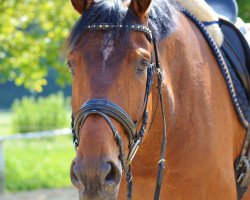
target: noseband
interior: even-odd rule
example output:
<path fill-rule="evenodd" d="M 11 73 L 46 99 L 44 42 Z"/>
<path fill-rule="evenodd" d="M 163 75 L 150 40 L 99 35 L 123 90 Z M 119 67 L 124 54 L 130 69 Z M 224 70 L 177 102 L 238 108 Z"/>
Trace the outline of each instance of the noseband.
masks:
<path fill-rule="evenodd" d="M 163 121 L 163 138 L 160 159 L 159 163 L 156 187 L 155 191 L 154 200 L 158 200 L 160 196 L 160 193 L 165 166 L 166 140 L 166 126 L 163 103 L 162 96 L 162 75 L 159 62 L 158 57 L 156 42 L 149 28 L 143 25 L 117 25 L 119 26 L 104 24 L 94 24 L 86 27 L 86 31 L 95 30 L 110 30 L 116 28 L 122 29 L 126 29 L 131 31 L 135 31 L 144 33 L 150 42 L 154 41 L 153 42 L 155 57 L 155 63 L 152 59 L 147 71 L 147 76 L 146 89 L 144 97 L 143 108 L 143 113 L 141 119 L 140 119 L 142 123 L 140 128 L 137 127 L 138 124 L 133 122 L 133 121 L 129 114 L 122 108 L 116 104 L 108 100 L 104 99 L 92 99 L 84 103 L 81 107 L 74 118 L 72 114 L 72 126 L 73 140 L 75 148 L 77 149 L 79 145 L 80 135 L 80 130 L 82 126 L 86 120 L 90 115 L 98 115 L 104 118 L 109 125 L 113 133 L 114 137 L 119 149 L 119 158 L 126 176 L 128 190 L 127 197 L 128 200 L 132 199 L 132 174 L 131 163 L 138 149 L 142 142 L 148 123 L 148 110 L 147 112 L 148 99 L 151 89 L 153 82 L 154 71 L 156 70 L 158 78 L 158 93 L 161 106 Z M 123 146 L 124 147 L 122 139 L 115 126 L 110 118 L 114 119 L 122 125 L 127 134 L 129 143 L 129 153 L 126 157 Z"/>

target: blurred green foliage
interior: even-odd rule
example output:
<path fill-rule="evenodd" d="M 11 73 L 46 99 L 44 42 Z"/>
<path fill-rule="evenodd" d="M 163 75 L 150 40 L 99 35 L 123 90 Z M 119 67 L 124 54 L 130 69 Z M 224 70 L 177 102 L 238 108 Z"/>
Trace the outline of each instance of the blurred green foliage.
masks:
<path fill-rule="evenodd" d="M 13 112 L 12 123 L 13 132 L 27 132 L 34 131 L 51 130 L 59 128 L 70 127 L 70 120 L 69 122 L 70 117 L 68 113 L 70 106 L 70 102 L 69 98 L 65 98 L 61 92 L 57 94 L 51 95 L 47 97 L 39 97 L 36 99 L 33 97 L 25 97 L 20 100 L 18 100 L 13 104 L 12 108 Z"/>
<path fill-rule="evenodd" d="M 239 9 L 239 14 L 241 18 L 242 16 L 242 19 L 249 23 L 250 23 L 250 0 L 238 0 L 237 3 L 238 1 Z"/>
<path fill-rule="evenodd" d="M 13 81 L 18 85 L 23 85 L 29 89 L 37 92 L 41 92 L 43 87 L 47 82 L 46 77 L 48 72 L 48 68 L 53 67 L 58 73 L 57 82 L 62 85 L 70 82 L 70 76 L 67 69 L 60 56 L 61 48 L 63 43 L 75 21 L 79 16 L 74 10 L 69 0 L 65 1 L 59 0 L 49 0 L 45 1 L 33 0 L 0 0 L 0 52 L 0 82 Z M 239 0 L 240 15 L 246 22 L 250 22 L 250 0 Z"/>
<path fill-rule="evenodd" d="M 57 82 L 63 84 L 70 82 L 70 76 L 67 69 L 63 63 L 60 54 L 63 43 L 75 21 L 79 16 L 72 7 L 70 1 L 52 0 L 43 1 L 37 0 L 0 0 L 0 51 L 0 82 L 13 81 L 18 85 L 23 85 L 27 88 L 38 92 L 42 92 L 42 87 L 47 84 L 46 77 L 50 67 L 54 68 L 59 74 Z"/>
<path fill-rule="evenodd" d="M 5 135 L 9 135 L 11 132 L 11 128 L 10 123 L 12 115 L 12 113 L 10 112 L 5 111 L 1 111 L 0 114 L 0 136 Z"/>
<path fill-rule="evenodd" d="M 72 186 L 71 185 L 69 173 L 70 165 L 70 161 L 74 156 L 75 152 L 72 144 L 72 140 L 71 136 L 61 136 L 59 137 L 55 137 L 53 140 L 49 139 L 39 139 L 29 140 L 11 141 L 5 143 L 6 171 L 6 187 L 8 191 L 18 191 L 31 190 L 43 188 L 56 188 Z"/>

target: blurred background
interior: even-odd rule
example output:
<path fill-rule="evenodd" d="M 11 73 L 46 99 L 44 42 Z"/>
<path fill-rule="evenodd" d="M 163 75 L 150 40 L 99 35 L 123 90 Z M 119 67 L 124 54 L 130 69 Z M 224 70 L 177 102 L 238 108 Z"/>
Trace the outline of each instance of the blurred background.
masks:
<path fill-rule="evenodd" d="M 73 9 L 69 0 L 49 0 L 45 1 L 35 0 L 0 0 L 0 137 L 5 137 L 3 141 L 0 140 L 0 193 L 7 193 L 7 197 L 0 195 L 0 199 L 7 198 L 12 198 L 8 194 L 19 192 L 21 196 L 15 196 L 14 199 L 28 199 L 25 195 L 25 191 L 31 191 L 40 189 L 61 188 L 66 188 L 71 187 L 69 175 L 69 171 L 71 160 L 75 154 L 70 131 L 64 128 L 70 128 L 71 107 L 70 103 L 71 89 L 71 76 L 61 55 L 62 47 L 65 39 L 68 35 L 71 28 L 79 16 Z M 64 133 L 68 132 L 68 135 L 47 137 L 43 137 L 45 130 L 59 130 L 64 129 L 58 133 Z M 27 132 L 35 132 L 30 139 L 18 139 L 12 137 L 18 134 L 27 136 Z M 54 199 L 58 198 L 73 199 L 56 189 L 57 195 L 51 195 Z M 40 196 L 36 193 L 30 199 L 45 199 L 46 190 L 43 190 Z M 34 134 L 38 134 L 40 138 L 33 138 Z M 75 196 L 78 194 L 74 190 L 74 194 Z"/>
<path fill-rule="evenodd" d="M 79 16 L 72 8 L 69 0 L 49 0 L 45 1 L 33 0 L 0 0 L 0 136 L 2 140 L 0 138 L 0 193 L 6 192 L 8 197 L 0 196 L 0 199 L 8 198 L 11 199 L 10 193 L 22 192 L 20 197 L 14 197 L 14 199 L 29 199 L 24 192 L 43 189 L 41 193 L 46 194 L 45 189 L 66 188 L 70 188 L 71 186 L 69 175 L 70 162 L 74 155 L 74 150 L 71 137 L 69 130 L 63 128 L 70 128 L 70 118 L 71 112 L 70 101 L 71 89 L 70 84 L 71 80 L 70 75 L 61 54 L 62 47 L 65 39 L 69 33 L 70 29 Z M 240 16 L 246 22 L 250 22 L 250 0 L 239 0 Z M 43 137 L 44 131 L 62 129 L 64 133 L 68 132 L 68 135 L 48 137 Z M 71 196 L 63 195 L 60 189 L 50 198 L 55 200 L 58 195 L 67 199 L 73 199 L 73 193 L 67 189 L 63 189 L 63 191 L 68 191 Z M 21 139 L 20 135 L 27 135 L 28 132 L 36 132 L 30 135 L 32 139 Z M 42 135 L 38 139 L 33 138 L 34 134 Z M 40 198 L 34 193 L 36 200 Z M 14 138 L 18 133 L 20 138 Z M 40 199 L 45 199 L 48 197 L 42 196 Z"/>

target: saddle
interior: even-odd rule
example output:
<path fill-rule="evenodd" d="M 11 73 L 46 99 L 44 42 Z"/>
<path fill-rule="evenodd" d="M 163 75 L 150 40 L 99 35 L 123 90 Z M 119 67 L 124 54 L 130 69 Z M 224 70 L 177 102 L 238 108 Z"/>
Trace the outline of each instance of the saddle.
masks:
<path fill-rule="evenodd" d="M 221 53 L 228 68 L 233 70 L 236 75 L 236 77 L 241 85 L 241 87 L 236 84 L 237 81 L 234 82 L 236 90 L 238 90 L 237 87 L 244 88 L 245 93 L 247 98 L 246 103 L 249 110 L 250 103 L 250 50 L 249 45 L 241 31 L 234 25 L 236 23 L 238 15 L 238 6 L 236 0 L 204 0 L 221 16 L 218 23 L 222 31 L 224 36 L 224 40 L 222 46 L 220 47 Z M 247 190 L 247 188 L 250 184 L 250 167 L 249 144 L 248 139 L 250 139 L 250 126 L 248 129 L 241 156 L 239 156 L 235 163 L 235 171 L 237 187 L 238 200 L 242 199 L 243 195 Z M 231 75 L 234 72 L 230 71 Z M 239 98 L 240 96 L 238 92 Z M 245 155 L 247 152 L 247 156 Z"/>
<path fill-rule="evenodd" d="M 241 154 L 235 162 L 235 172 L 238 200 L 241 200 L 244 194 L 247 190 L 247 187 L 250 186 L 250 50 L 249 45 L 241 31 L 234 25 L 236 23 L 238 15 L 238 6 L 235 0 L 177 0 L 186 10 L 184 10 L 184 14 L 196 24 L 206 40 L 214 54 L 225 81 L 227 87 L 236 112 L 242 125 L 247 129 L 247 132 Z M 219 40 L 220 34 L 224 36 L 220 42 Z M 212 11 L 207 5 L 213 8 Z"/>
<path fill-rule="evenodd" d="M 246 94 L 248 98 L 249 106 L 250 104 L 250 50 L 249 45 L 241 32 L 234 24 L 236 22 L 238 14 L 238 6 L 236 0 L 205 0 L 221 17 L 219 20 L 219 25 L 224 35 L 224 41 L 221 47 L 222 54 L 225 60 L 226 64 L 233 68 L 245 90 Z"/>
<path fill-rule="evenodd" d="M 232 23 L 235 24 L 238 16 L 238 6 L 236 0 L 205 0 L 218 14 L 224 18 L 225 18 Z"/>

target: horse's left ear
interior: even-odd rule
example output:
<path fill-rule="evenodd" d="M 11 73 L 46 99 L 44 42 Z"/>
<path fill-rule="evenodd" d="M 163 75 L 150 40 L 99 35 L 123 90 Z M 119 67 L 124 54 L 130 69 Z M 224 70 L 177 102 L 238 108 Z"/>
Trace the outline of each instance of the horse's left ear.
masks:
<path fill-rule="evenodd" d="M 130 7 L 133 11 L 135 15 L 141 19 L 142 19 L 147 15 L 149 8 L 150 5 L 152 0 L 131 0 Z"/>
<path fill-rule="evenodd" d="M 94 0 L 71 0 L 73 6 L 78 13 L 81 14 L 86 10 L 89 8 L 93 1 Z"/>

